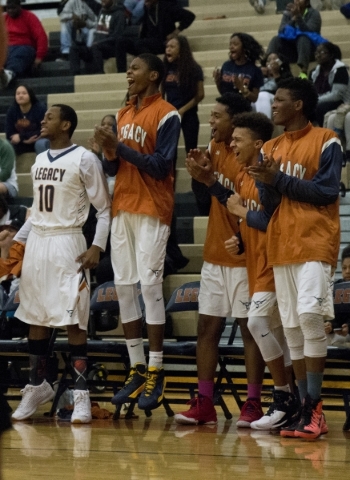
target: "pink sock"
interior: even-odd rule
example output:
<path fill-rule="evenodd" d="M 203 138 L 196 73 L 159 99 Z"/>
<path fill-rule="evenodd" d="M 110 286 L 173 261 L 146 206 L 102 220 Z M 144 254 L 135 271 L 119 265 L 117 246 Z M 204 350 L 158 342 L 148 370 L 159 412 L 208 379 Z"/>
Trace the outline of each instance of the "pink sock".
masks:
<path fill-rule="evenodd" d="M 198 383 L 198 390 L 199 394 L 210 398 L 212 400 L 213 400 L 214 382 L 215 381 L 207 381 L 199 380 Z"/>
<path fill-rule="evenodd" d="M 252 398 L 259 399 L 260 401 L 261 395 L 262 385 L 260 384 L 248 384 L 247 389 L 247 398 Z"/>

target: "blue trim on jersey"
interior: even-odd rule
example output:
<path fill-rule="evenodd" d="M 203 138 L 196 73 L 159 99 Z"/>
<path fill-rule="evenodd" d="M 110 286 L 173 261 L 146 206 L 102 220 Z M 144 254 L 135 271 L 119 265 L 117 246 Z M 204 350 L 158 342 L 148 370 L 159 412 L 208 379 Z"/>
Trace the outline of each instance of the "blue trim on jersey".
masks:
<path fill-rule="evenodd" d="M 155 150 L 153 154 L 142 154 L 120 142 L 117 147 L 117 155 L 121 157 L 126 161 L 134 165 L 138 168 L 157 180 L 163 180 L 169 175 L 172 170 L 174 162 L 176 158 L 177 148 L 181 125 L 178 115 L 173 115 L 166 120 L 162 126 L 158 129 Z"/>
<path fill-rule="evenodd" d="M 51 163 L 67 154 L 71 152 L 77 148 L 78 148 L 78 145 L 74 145 L 74 146 L 58 155 L 56 157 L 52 157 L 52 156 L 49 152 L 51 151 L 49 150 L 47 151 L 47 155 L 49 160 Z"/>
<path fill-rule="evenodd" d="M 342 162 L 342 153 L 341 148 L 338 142 L 333 141 L 324 149 L 321 155 L 319 165 L 319 169 L 315 176 L 310 180 L 304 180 L 279 172 L 277 173 L 273 184 L 279 193 L 286 196 L 292 200 L 302 202 L 309 203 L 316 206 L 326 206 L 335 202 L 339 195 L 339 185 L 341 176 Z"/>

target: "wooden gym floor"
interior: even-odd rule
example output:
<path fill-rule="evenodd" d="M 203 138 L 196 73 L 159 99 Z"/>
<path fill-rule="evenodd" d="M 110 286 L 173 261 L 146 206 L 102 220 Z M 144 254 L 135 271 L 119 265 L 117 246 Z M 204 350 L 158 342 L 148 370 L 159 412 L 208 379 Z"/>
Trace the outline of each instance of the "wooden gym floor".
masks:
<path fill-rule="evenodd" d="M 91 425 L 73 426 L 69 423 L 47 418 L 42 414 L 48 410 L 47 405 L 40 408 L 30 421 L 15 423 L 13 429 L 5 433 L 2 440 L 2 480 L 36 480 L 40 479 L 75 480 L 169 480 L 216 480 L 265 479 L 288 480 L 325 478 L 338 480 L 349 478 L 350 464 L 350 432 L 343 432 L 342 428 L 345 418 L 345 412 L 326 411 L 329 433 L 317 440 L 309 442 L 297 439 L 284 439 L 275 434 L 236 428 L 235 424 L 238 414 L 238 409 L 232 397 L 226 395 L 225 399 L 234 418 L 228 422 L 218 406 L 218 426 L 177 426 L 172 418 L 168 418 L 162 406 L 153 412 L 152 417 L 146 418 L 144 413 L 134 409 L 139 418 L 128 420 L 93 420 Z M 100 402 L 100 407 L 113 411 L 112 404 Z M 187 409 L 181 405 L 172 405 L 175 411 Z M 18 402 L 11 402 L 13 408 Z"/>

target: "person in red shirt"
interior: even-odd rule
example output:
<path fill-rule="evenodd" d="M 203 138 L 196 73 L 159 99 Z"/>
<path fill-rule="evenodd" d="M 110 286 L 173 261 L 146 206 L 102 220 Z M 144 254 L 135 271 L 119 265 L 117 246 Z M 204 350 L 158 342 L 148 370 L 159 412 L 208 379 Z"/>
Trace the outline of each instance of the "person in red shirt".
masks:
<path fill-rule="evenodd" d="M 48 39 L 45 31 L 39 19 L 32 12 L 21 9 L 20 0 L 7 0 L 6 8 L 7 12 L 4 16 L 8 39 L 7 59 L 3 69 L 0 72 L 0 88 L 6 88 L 15 77 L 24 73 L 34 65 L 35 68 L 42 62 L 47 53 L 48 47 Z"/>

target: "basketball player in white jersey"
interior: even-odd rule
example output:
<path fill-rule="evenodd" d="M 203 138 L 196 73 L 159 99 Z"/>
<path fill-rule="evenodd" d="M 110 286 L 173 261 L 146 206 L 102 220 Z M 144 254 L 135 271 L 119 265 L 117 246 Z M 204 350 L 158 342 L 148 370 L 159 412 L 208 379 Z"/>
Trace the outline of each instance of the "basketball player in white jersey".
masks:
<path fill-rule="evenodd" d="M 87 357 L 87 331 L 90 298 L 89 285 L 89 270 L 97 265 L 101 253 L 105 248 L 110 225 L 110 199 L 104 174 L 99 160 L 93 153 L 72 143 L 71 137 L 77 125 L 77 114 L 70 106 L 58 104 L 48 109 L 42 122 L 41 137 L 50 139 L 50 149 L 38 155 L 31 171 L 33 183 L 34 200 L 31 215 L 13 240 L 26 244 L 20 284 L 20 305 L 15 315 L 24 322 L 30 324 L 28 343 L 30 362 L 29 384 L 24 388 L 22 401 L 11 417 L 15 420 L 23 420 L 33 415 L 39 405 L 51 400 L 55 393 L 46 379 L 46 365 L 49 342 L 49 328 L 67 328 L 74 381 L 74 409 L 71 419 L 71 423 L 89 423 L 91 419 L 90 401 L 86 383 Z M 97 209 L 97 225 L 93 243 L 88 250 L 81 230 L 88 216 L 90 202 Z"/>

